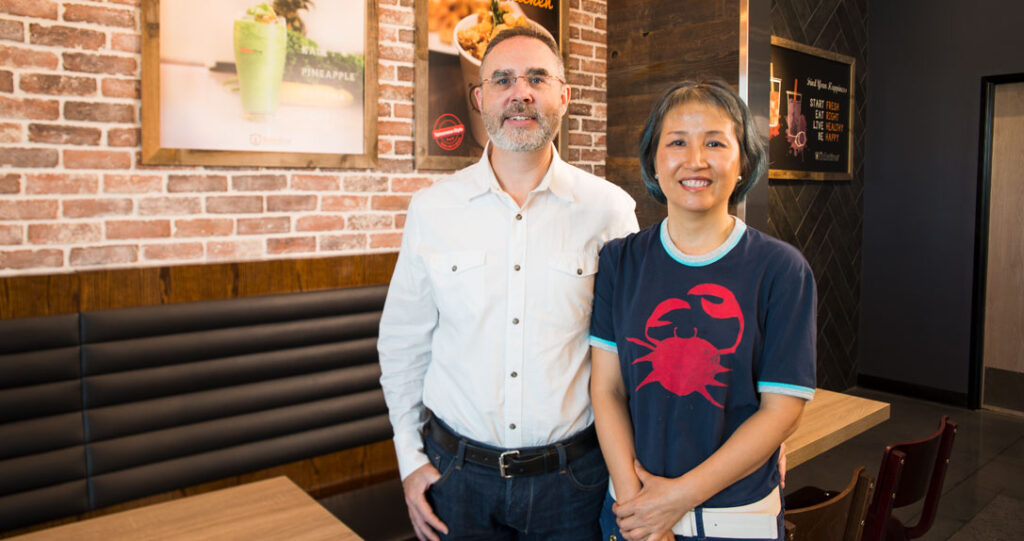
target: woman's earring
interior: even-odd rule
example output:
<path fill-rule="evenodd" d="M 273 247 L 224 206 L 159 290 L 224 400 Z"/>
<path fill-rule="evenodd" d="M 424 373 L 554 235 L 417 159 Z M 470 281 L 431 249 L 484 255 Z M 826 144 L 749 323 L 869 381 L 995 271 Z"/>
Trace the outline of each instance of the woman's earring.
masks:
<path fill-rule="evenodd" d="M 656 173 L 654 176 L 654 177 L 657 181 L 659 179 L 659 175 Z"/>
<path fill-rule="evenodd" d="M 742 177 L 743 179 L 742 175 L 738 175 L 738 181 L 742 181 Z"/>

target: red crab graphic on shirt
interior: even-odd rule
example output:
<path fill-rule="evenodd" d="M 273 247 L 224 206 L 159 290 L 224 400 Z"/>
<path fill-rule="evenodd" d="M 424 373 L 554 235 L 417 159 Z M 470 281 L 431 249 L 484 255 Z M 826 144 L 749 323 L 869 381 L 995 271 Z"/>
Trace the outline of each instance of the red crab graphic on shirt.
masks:
<path fill-rule="evenodd" d="M 636 391 L 651 382 L 658 382 L 667 390 L 679 396 L 684 396 L 697 392 L 717 407 L 725 409 L 709 394 L 708 387 L 725 386 L 725 384 L 716 380 L 717 374 L 731 370 L 721 365 L 721 355 L 735 353 L 743 335 L 744 323 L 742 312 L 733 293 L 721 285 L 706 283 L 691 288 L 687 294 L 700 297 L 701 305 L 705 313 L 713 319 L 738 319 L 739 327 L 736 339 L 731 347 L 720 350 L 698 334 L 697 327 L 693 328 L 692 336 L 679 336 L 679 326 L 673 327 L 672 336 L 659 340 L 650 335 L 651 329 L 674 324 L 661 318 L 672 311 L 691 308 L 690 302 L 676 298 L 670 298 L 659 303 L 646 322 L 644 333 L 647 341 L 635 338 L 626 338 L 631 342 L 650 349 L 650 353 L 636 359 L 633 364 L 648 362 L 652 363 L 652 372 L 636 387 Z"/>

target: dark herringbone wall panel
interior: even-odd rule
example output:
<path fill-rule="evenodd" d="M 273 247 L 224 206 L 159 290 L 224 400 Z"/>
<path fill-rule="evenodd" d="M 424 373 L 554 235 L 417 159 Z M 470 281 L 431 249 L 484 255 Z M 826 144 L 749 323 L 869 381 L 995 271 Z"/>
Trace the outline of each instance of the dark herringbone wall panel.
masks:
<path fill-rule="evenodd" d="M 856 383 L 861 260 L 865 136 L 867 93 L 867 0 L 771 0 L 771 34 L 801 43 L 853 57 L 855 61 L 854 179 L 850 182 L 785 181 L 772 180 L 770 188 L 769 233 L 798 247 L 809 261 L 817 279 L 819 303 L 818 386 L 834 390 L 845 390 Z"/>

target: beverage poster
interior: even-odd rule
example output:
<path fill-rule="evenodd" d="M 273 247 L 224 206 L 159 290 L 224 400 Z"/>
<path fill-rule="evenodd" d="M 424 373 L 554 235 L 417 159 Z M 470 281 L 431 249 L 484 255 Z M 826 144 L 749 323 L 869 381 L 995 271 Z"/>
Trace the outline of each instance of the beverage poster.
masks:
<path fill-rule="evenodd" d="M 190 163 L 183 156 L 214 158 L 213 163 L 235 162 L 239 165 L 288 165 L 345 166 L 342 156 L 367 156 L 375 153 L 376 137 L 368 138 L 367 124 L 376 124 L 375 69 L 376 37 L 368 41 L 368 15 L 372 15 L 373 29 L 377 25 L 372 0 L 217 0 L 177 0 L 159 2 L 159 39 L 144 54 L 144 77 L 159 94 L 158 111 L 144 119 L 144 138 L 156 139 L 161 149 L 185 149 L 170 159 L 182 163 Z M 158 59 L 156 65 L 146 61 L 147 54 Z M 369 65 L 374 84 L 367 86 Z M 146 122 L 155 118 L 158 130 Z"/>
<path fill-rule="evenodd" d="M 417 84 L 415 103 L 416 131 L 416 167 L 422 169 L 454 169 L 477 162 L 488 139 L 480 113 L 471 97 L 471 89 L 480 83 L 480 60 L 491 38 L 507 27 L 529 25 L 549 35 L 559 44 L 564 33 L 561 0 L 417 0 L 417 53 L 416 80 L 427 84 Z"/>
<path fill-rule="evenodd" d="M 854 59 L 830 52 L 810 47 L 773 36 L 770 57 L 769 144 L 770 167 L 769 179 L 852 180 L 853 137 L 852 127 L 854 96 Z"/>

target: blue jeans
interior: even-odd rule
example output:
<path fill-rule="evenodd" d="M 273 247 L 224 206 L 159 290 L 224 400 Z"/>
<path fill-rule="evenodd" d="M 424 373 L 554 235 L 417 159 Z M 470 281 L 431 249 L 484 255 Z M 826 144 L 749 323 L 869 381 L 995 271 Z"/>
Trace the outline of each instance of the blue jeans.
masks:
<path fill-rule="evenodd" d="M 608 540 L 614 535 L 615 539 L 622 540 L 622 535 L 616 523 L 616 518 L 612 510 L 612 505 L 616 502 L 606 493 L 603 505 L 600 520 L 602 540 Z M 726 538 L 712 537 L 687 537 L 676 535 L 675 540 L 688 540 L 699 539 L 709 541 L 734 541 Z M 778 516 L 779 533 L 776 541 L 782 541 L 785 539 L 784 520 L 784 509 Z M 768 540 L 743 540 L 746 541 L 770 541 Z"/>
<path fill-rule="evenodd" d="M 524 477 L 502 478 L 496 469 L 467 462 L 462 459 L 464 444 L 460 444 L 459 452 L 453 454 L 443 449 L 428 435 L 425 439 L 425 450 L 431 463 L 441 474 L 441 478 L 428 489 L 427 498 L 439 518 L 448 526 L 450 534 L 441 538 L 456 540 L 598 540 L 600 535 L 598 520 L 601 510 L 601 503 L 607 491 L 608 472 L 598 447 L 554 472 Z"/>

